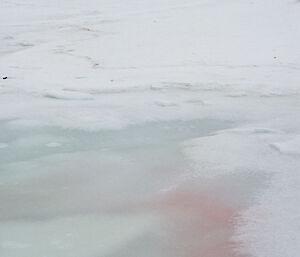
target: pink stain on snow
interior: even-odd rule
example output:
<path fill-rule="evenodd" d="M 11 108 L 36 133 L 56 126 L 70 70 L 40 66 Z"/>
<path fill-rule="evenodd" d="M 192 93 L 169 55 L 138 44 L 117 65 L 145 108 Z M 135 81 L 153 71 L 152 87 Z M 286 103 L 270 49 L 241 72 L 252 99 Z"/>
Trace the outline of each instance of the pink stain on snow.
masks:
<path fill-rule="evenodd" d="M 165 236 L 164 246 L 168 256 L 177 257 L 242 257 L 242 255 L 236 253 L 235 249 L 238 245 L 231 240 L 234 232 L 234 227 L 233 218 L 236 216 L 239 209 L 232 204 L 223 200 L 221 194 L 209 188 L 198 190 L 192 189 L 178 189 L 167 193 L 162 197 L 152 200 L 147 206 L 156 212 L 162 217 L 162 225 Z"/>

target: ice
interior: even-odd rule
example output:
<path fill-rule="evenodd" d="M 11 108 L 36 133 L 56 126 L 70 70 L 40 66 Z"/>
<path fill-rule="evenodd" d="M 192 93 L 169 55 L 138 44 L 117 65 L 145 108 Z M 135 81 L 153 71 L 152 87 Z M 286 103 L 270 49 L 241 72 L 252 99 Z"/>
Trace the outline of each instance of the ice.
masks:
<path fill-rule="evenodd" d="M 33 257 L 46 256 L 70 257 L 76 255 L 85 256 L 108 255 L 115 248 L 121 247 L 133 238 L 138 237 L 142 234 L 146 233 L 154 220 L 151 216 L 143 215 L 124 215 L 120 216 L 114 215 L 88 215 L 84 216 L 62 217 L 44 221 L 21 221 L 1 223 L 1 231 L 0 235 L 1 245 L 1 253 L 8 257 L 29 255 Z"/>
<path fill-rule="evenodd" d="M 55 142 L 51 142 L 45 145 L 48 147 L 59 147 L 62 145 L 59 143 Z"/>
<path fill-rule="evenodd" d="M 0 11 L 0 77 L 0 96 L 0 253 L 6 257 L 57 257 L 61 256 L 92 257 L 100 256 L 115 257 L 133 256 L 146 257 L 246 257 L 297 257 L 299 253 L 299 168 L 300 100 L 299 2 L 287 0 L 254 0 L 250 1 L 192 0 L 185 2 L 178 0 L 52 0 L 2 0 Z"/>
<path fill-rule="evenodd" d="M 3 149 L 8 147 L 8 144 L 4 143 L 0 143 L 0 149 Z"/>
<path fill-rule="evenodd" d="M 174 215 L 174 222 L 163 221 L 173 212 L 182 212 L 181 197 L 191 202 L 190 211 L 185 214 L 192 217 L 196 214 L 193 209 L 194 202 L 200 196 L 203 200 L 208 198 L 206 190 L 214 185 L 207 185 L 202 189 L 196 188 L 189 193 L 187 185 L 192 182 L 188 180 L 189 166 L 180 150 L 180 142 L 191 137 L 205 136 L 216 130 L 232 127 L 233 122 L 210 120 L 189 121 L 180 121 L 153 123 L 130 127 L 126 129 L 113 131 L 90 132 L 43 127 L 37 128 L 12 128 L 9 122 L 2 124 L 2 134 L 12 133 L 8 138 L 11 145 L 10 151 L 1 156 L 1 230 L 0 234 L 1 250 L 8 256 L 22 256 L 27 253 L 36 256 L 43 254 L 50 256 L 71 256 L 75 253 L 82 255 L 94 256 L 98 254 L 121 256 L 123 251 L 137 252 L 142 256 L 147 256 L 143 249 L 138 249 L 140 244 L 155 251 L 158 256 L 164 256 L 164 247 L 172 255 L 172 246 L 180 239 L 172 235 L 174 230 L 184 228 L 185 222 L 180 215 Z M 213 208 L 223 208 L 219 206 L 210 206 L 209 202 L 203 206 L 207 209 L 193 222 L 204 233 L 213 235 L 221 228 L 213 226 L 213 221 L 209 221 L 212 231 L 201 225 Z M 51 138 L 60 138 L 60 147 L 49 148 L 43 143 Z M 180 251 L 191 251 L 183 241 Z M 225 235 L 225 239 L 217 239 L 220 244 L 229 239 Z M 224 218 L 226 223 L 229 216 L 225 214 Z M 160 239 L 166 237 L 171 243 Z M 231 228 L 225 234 L 232 234 Z M 181 178 L 186 172 L 186 179 Z M 164 223 L 171 228 L 164 228 Z M 147 241 L 150 233 L 151 242 Z M 206 251 L 212 251 L 209 246 Z M 229 192 L 228 199 L 232 198 Z M 173 187 L 173 190 L 165 190 Z M 221 229 L 225 229 L 222 224 Z"/>

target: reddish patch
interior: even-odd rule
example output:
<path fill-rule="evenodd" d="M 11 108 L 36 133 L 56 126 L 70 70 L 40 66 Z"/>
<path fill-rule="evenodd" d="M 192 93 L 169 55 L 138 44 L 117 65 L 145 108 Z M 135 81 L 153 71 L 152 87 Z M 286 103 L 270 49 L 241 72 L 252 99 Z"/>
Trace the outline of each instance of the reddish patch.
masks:
<path fill-rule="evenodd" d="M 163 219 L 162 225 L 166 234 L 165 238 L 164 247 L 169 256 L 177 257 L 242 257 L 233 250 L 237 245 L 231 241 L 234 230 L 233 218 L 237 213 L 238 209 L 229 203 L 222 199 L 222 196 L 209 188 L 202 190 L 193 190 L 182 189 L 167 193 L 163 197 L 154 199 L 147 206 L 158 213 Z"/>

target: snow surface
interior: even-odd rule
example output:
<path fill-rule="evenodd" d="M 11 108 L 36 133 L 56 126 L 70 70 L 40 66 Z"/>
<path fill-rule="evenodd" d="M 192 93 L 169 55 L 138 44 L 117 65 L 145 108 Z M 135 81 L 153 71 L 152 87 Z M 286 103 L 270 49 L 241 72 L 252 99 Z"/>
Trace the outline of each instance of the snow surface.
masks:
<path fill-rule="evenodd" d="M 0 94 L 0 255 L 6 257 L 110 256 L 173 257 L 237 257 L 244 256 L 267 257 L 298 257 L 300 250 L 299 170 L 300 166 L 300 22 L 299 18 L 300 2 L 295 0 L 188 0 L 85 0 L 0 0 L 0 77 Z"/>

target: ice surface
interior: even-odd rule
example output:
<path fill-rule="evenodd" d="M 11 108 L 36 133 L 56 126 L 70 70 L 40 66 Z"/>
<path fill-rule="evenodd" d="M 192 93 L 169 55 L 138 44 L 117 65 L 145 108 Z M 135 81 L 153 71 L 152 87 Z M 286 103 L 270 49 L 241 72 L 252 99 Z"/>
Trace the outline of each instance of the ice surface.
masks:
<path fill-rule="evenodd" d="M 192 137 L 206 136 L 216 130 L 232 127 L 234 123 L 226 121 L 209 120 L 177 121 L 144 124 L 114 131 L 89 132 L 46 127 L 30 128 L 14 128 L 9 121 L 2 124 L 2 132 L 11 148 L 1 152 L 1 228 L 0 236 L 2 252 L 7 256 L 21 256 L 29 254 L 36 257 L 43 253 L 52 256 L 72 256 L 76 253 L 90 256 L 103 255 L 121 256 L 123 251 L 136 252 L 143 256 L 148 256 L 139 245 L 156 252 L 156 256 L 164 256 L 165 252 L 179 257 L 184 251 L 210 251 L 215 255 L 212 245 L 204 243 L 204 249 L 197 249 L 199 244 L 195 241 L 191 249 L 180 237 L 176 230 L 184 229 L 185 235 L 192 227 L 187 230 L 183 214 L 192 219 L 200 241 L 204 234 L 213 238 L 220 244 L 226 244 L 233 232 L 231 227 L 226 225 L 232 215 L 232 207 L 240 204 L 232 200 L 233 196 L 229 189 L 231 184 L 230 178 L 226 183 L 209 181 L 203 185 L 189 175 L 192 171 L 181 151 L 181 142 Z M 209 191 L 213 191 L 216 183 L 225 190 L 223 197 L 207 195 Z M 211 217 L 209 213 L 213 213 L 215 208 L 219 210 L 225 209 L 225 216 Z M 53 138 L 59 139 L 60 147 L 48 147 L 47 143 Z M 182 196 L 190 206 L 188 212 L 182 204 Z M 175 254 L 172 249 L 174 244 L 180 244 L 180 250 Z M 211 205 L 209 198 L 221 204 Z M 215 233 L 224 233 L 224 237 L 218 238 Z M 200 204 L 199 209 L 194 210 L 194 204 Z M 220 226 L 213 224 L 217 220 Z M 223 200 L 225 193 L 227 201 Z"/>
<path fill-rule="evenodd" d="M 178 0 L 71 0 L 3 0 L 0 4 L 0 77 L 0 96 L 0 255 L 6 257 L 28 257 L 91 256 L 122 257 L 127 256 L 154 257 L 267 257 L 299 257 L 299 169 L 300 99 L 299 2 L 290 0 L 254 0 L 250 1 L 192 0 L 185 2 Z"/>

